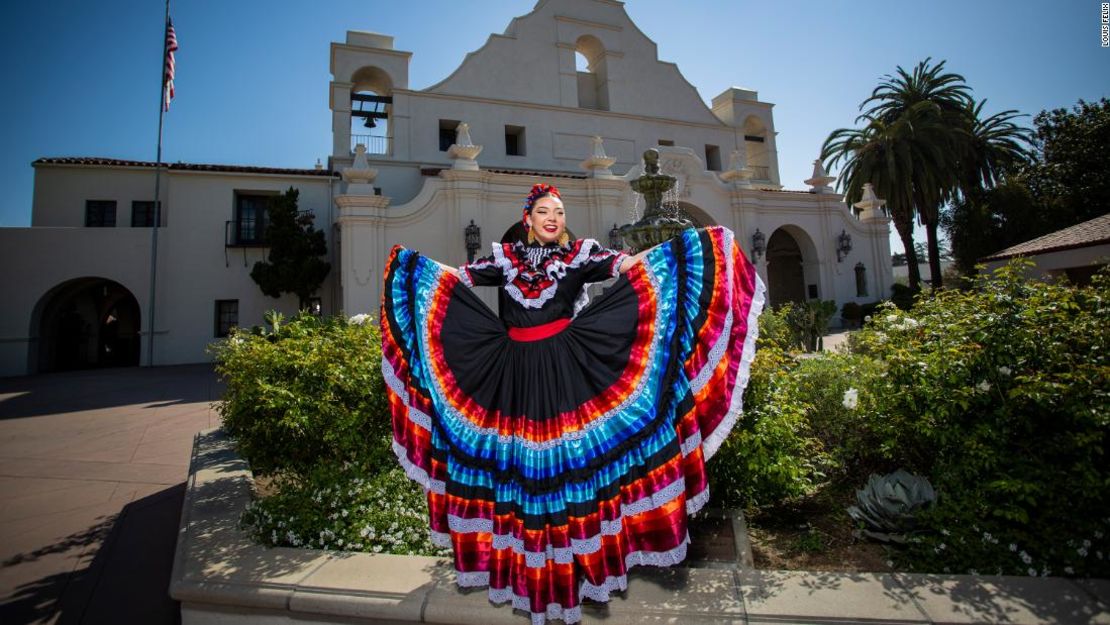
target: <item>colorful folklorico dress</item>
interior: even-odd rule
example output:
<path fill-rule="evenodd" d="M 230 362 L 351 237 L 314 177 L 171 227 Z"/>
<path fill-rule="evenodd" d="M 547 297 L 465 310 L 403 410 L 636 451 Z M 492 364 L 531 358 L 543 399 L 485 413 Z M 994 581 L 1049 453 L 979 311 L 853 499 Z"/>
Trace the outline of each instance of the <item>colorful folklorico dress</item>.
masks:
<path fill-rule="evenodd" d="M 626 590 L 628 569 L 636 565 L 668 566 L 683 561 L 689 539 L 686 520 L 708 500 L 705 466 L 737 419 L 755 348 L 756 321 L 765 297 L 762 282 L 725 227 L 688 230 L 651 251 L 592 302 L 584 300 L 584 284 L 616 277 L 624 255 L 587 238 L 560 245 L 493 244 L 493 254 L 460 268 L 457 277 L 419 253 L 395 245 L 386 265 L 382 305 L 383 372 L 389 389 L 395 451 L 406 472 L 427 490 L 432 542 L 453 548 L 458 586 L 487 586 L 490 600 L 530 612 L 534 624 L 552 618 L 571 623 L 581 620 L 581 599 L 608 601 L 611 592 Z M 502 287 L 501 319 L 469 289 L 481 284 Z"/>

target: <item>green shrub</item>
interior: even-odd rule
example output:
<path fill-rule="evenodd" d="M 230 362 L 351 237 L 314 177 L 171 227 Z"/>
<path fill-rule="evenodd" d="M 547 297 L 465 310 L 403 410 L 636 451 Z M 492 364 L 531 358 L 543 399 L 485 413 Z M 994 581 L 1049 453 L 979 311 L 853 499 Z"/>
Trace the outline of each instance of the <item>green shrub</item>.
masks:
<path fill-rule="evenodd" d="M 252 331 L 235 330 L 225 342 L 213 345 L 217 371 L 226 382 L 225 396 L 219 406 L 224 428 L 236 441 L 241 454 L 248 460 L 256 474 L 283 471 L 306 473 L 322 461 L 356 461 L 371 456 L 374 449 L 386 444 L 390 429 L 387 400 L 380 368 L 381 350 L 378 326 L 363 316 L 352 322 L 340 317 L 321 319 L 304 312 L 286 323 L 276 313 L 268 316 L 272 327 Z"/>
<path fill-rule="evenodd" d="M 865 425 L 878 442 L 881 454 L 914 472 L 929 476 L 938 493 L 937 504 L 925 519 L 935 532 L 918 538 L 905 555 L 908 565 L 921 570 L 1021 574 L 1065 574 L 1105 576 L 1110 573 L 1110 465 L 1105 457 L 1110 435 L 1110 395 L 1106 382 L 1110 374 L 1110 278 L 1103 272 L 1086 288 L 1023 280 L 1021 265 L 1014 264 L 978 281 L 969 291 L 943 290 L 919 299 L 908 313 L 888 306 L 877 311 L 871 323 L 852 340 L 854 351 L 881 360 L 884 372 L 869 392 L 879 403 Z"/>
<path fill-rule="evenodd" d="M 810 493 L 820 480 L 821 453 L 819 441 L 813 438 L 806 423 L 804 406 L 791 404 L 778 401 L 784 378 L 796 361 L 785 351 L 793 347 L 793 334 L 786 324 L 784 311 L 767 310 L 760 317 L 758 346 L 748 386 L 745 391 L 743 414 L 707 466 L 710 488 L 715 506 L 734 508 L 771 504 Z"/>

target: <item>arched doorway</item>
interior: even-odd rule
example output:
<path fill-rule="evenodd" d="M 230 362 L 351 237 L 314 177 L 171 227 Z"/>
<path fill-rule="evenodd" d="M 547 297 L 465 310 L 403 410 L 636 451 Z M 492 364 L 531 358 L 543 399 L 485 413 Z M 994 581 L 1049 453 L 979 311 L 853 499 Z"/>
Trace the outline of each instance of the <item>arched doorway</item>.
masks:
<path fill-rule="evenodd" d="M 717 225 L 715 220 L 705 211 L 699 207 L 686 201 L 678 201 L 678 212 L 680 217 L 685 217 L 694 223 L 695 227 L 703 227 Z"/>
<path fill-rule="evenodd" d="M 806 302 L 805 260 L 799 242 L 784 228 L 778 228 L 771 236 L 767 243 L 766 252 L 769 299 L 771 306 L 778 306 L 788 302 Z"/>
<path fill-rule="evenodd" d="M 29 370 L 40 372 L 102 367 L 139 366 L 141 315 L 138 301 L 127 288 L 111 280 L 90 277 L 71 280 L 54 287 L 41 298 L 32 315 L 31 335 L 38 337 L 38 347 L 32 352 Z"/>

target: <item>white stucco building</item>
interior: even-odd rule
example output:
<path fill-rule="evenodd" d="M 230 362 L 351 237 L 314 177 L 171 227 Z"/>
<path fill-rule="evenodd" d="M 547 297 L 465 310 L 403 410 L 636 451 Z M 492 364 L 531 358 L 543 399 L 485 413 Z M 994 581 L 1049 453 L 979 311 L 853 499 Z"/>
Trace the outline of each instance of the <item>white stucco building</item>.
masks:
<path fill-rule="evenodd" d="M 811 299 L 866 302 L 887 296 L 891 283 L 889 220 L 874 198 L 849 209 L 828 185 L 832 179 L 819 170 L 797 190 L 784 190 L 779 177 L 773 106 L 752 90 L 724 87 L 708 106 L 672 63 L 659 60 L 655 44 L 628 18 L 622 3 L 612 0 L 539 0 L 534 8 L 468 55 L 450 76 L 426 89 L 411 90 L 407 74 L 412 52 L 396 50 L 389 35 L 349 31 L 344 42 L 332 43 L 329 85 L 333 146 L 327 167 L 306 170 L 177 163 L 164 167 L 160 187 L 164 218 L 159 233 L 153 355 L 147 346 L 154 163 L 95 158 L 44 158 L 36 161 L 32 227 L 0 229 L 0 254 L 9 269 L 1 279 L 10 298 L 0 318 L 0 375 L 108 364 L 176 364 L 209 360 L 205 347 L 232 325 L 261 325 L 265 310 L 295 311 L 296 298 L 266 298 L 248 275 L 266 253 L 263 218 L 267 199 L 292 186 L 300 190 L 300 209 L 310 211 L 327 235 L 332 270 L 315 303 L 324 314 L 377 312 L 383 263 L 392 244 L 401 243 L 452 265 L 467 261 L 464 231 L 471 222 L 481 229 L 482 254 L 519 219 L 521 200 L 533 182 L 550 181 L 562 190 L 572 233 L 607 243 L 612 226 L 633 222 L 638 200 L 627 183 L 642 173 L 641 154 L 650 147 L 660 149 L 662 171 L 678 178 L 673 202 L 698 223 L 731 227 L 769 285 L 771 303 Z M 575 69 L 580 54 L 589 71 Z M 367 155 L 355 163 L 358 144 Z M 813 137 L 815 156 L 822 137 Z"/>

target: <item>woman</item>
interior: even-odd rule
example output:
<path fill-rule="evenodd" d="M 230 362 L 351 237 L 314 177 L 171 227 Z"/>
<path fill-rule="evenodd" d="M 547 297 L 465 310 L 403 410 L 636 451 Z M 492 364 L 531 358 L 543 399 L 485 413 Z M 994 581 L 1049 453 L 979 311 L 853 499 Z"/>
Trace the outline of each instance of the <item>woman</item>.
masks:
<path fill-rule="evenodd" d="M 407 474 L 427 489 L 432 542 L 453 548 L 459 586 L 488 586 L 490 600 L 530 612 L 534 624 L 553 617 L 571 624 L 581 619 L 581 598 L 603 601 L 627 586 L 627 570 L 636 564 L 672 565 L 685 559 L 688 515 L 696 513 L 708 499 L 704 466 L 735 422 L 754 349 L 756 320 L 763 303 L 763 285 L 725 228 L 692 229 L 635 257 L 601 247 L 594 239 L 568 240 L 563 203 L 555 186 L 535 185 L 524 203 L 522 220 L 529 233 L 529 243 L 493 244 L 492 254 L 454 270 L 397 245 L 387 261 L 382 307 L 383 372 L 390 390 L 395 451 Z M 498 286 L 504 295 L 500 319 L 470 290 L 470 286 Z M 617 282 L 591 302 L 586 301 L 584 285 L 617 277 Z"/>

